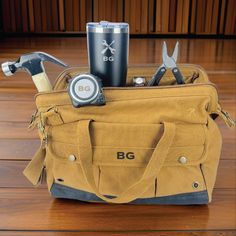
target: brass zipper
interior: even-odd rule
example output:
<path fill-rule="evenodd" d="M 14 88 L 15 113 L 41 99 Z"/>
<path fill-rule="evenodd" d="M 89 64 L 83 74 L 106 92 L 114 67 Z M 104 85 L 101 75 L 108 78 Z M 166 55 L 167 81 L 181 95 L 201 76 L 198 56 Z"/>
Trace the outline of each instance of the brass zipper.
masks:
<path fill-rule="evenodd" d="M 220 105 L 218 105 L 217 109 L 217 113 L 225 122 L 228 127 L 232 128 L 236 126 L 236 121 L 232 118 L 228 112 L 222 109 Z"/>

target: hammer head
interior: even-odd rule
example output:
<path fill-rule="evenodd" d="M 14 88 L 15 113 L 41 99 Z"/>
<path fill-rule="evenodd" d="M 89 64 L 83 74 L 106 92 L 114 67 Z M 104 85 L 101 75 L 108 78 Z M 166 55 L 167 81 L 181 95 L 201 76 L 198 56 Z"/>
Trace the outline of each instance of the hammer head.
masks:
<path fill-rule="evenodd" d="M 6 76 L 10 76 L 14 74 L 18 69 L 23 69 L 25 70 L 33 76 L 40 73 L 44 72 L 44 68 L 43 63 L 45 61 L 49 61 L 56 64 L 65 67 L 69 66 L 65 64 L 65 63 L 58 59 L 46 53 L 42 52 L 32 52 L 34 53 L 25 54 L 20 57 L 17 61 L 13 62 L 6 62 L 2 64 L 2 70 Z"/>

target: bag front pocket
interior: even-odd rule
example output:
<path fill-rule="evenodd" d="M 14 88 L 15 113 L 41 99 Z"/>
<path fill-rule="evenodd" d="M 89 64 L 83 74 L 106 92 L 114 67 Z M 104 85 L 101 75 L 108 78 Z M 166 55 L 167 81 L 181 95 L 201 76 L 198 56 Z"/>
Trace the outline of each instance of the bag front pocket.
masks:
<path fill-rule="evenodd" d="M 150 159 L 163 133 L 163 124 L 143 124 L 105 123 L 91 122 L 90 133 L 92 148 L 93 173 L 96 185 L 102 195 L 118 196 L 124 190 L 131 186 L 141 178 Z M 141 198 L 170 195 L 194 191 L 200 191 L 205 189 L 204 179 L 201 172 L 200 165 L 203 161 L 205 137 L 204 126 L 196 124 L 177 124 L 174 139 L 159 173 L 151 181 L 147 190 L 140 195 Z M 74 188 L 93 192 L 87 182 L 81 167 L 77 134 L 76 128 L 78 123 L 73 123 L 52 127 L 50 136 L 51 140 L 48 151 L 54 160 L 53 171 L 54 177 L 56 182 Z M 192 179 L 199 183 L 198 189 L 193 189 L 192 184 Z M 180 157 L 187 157 L 186 163 L 181 163 Z M 189 134 L 196 133 L 193 137 Z"/>

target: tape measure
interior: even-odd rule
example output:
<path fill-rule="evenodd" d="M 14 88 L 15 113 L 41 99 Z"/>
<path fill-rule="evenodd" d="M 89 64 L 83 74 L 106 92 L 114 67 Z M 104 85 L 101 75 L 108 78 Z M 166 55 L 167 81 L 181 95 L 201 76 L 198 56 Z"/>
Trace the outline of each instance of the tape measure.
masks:
<path fill-rule="evenodd" d="M 69 84 L 68 91 L 70 97 L 72 101 L 73 106 L 79 108 L 77 107 L 92 105 L 103 105 L 106 103 L 102 88 L 102 83 L 100 78 L 91 74 L 80 74 L 72 79 Z"/>

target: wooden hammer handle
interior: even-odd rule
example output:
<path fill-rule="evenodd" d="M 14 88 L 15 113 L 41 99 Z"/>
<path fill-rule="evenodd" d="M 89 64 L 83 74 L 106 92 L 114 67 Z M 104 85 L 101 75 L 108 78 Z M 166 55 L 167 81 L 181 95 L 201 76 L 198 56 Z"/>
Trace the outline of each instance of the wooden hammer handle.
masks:
<path fill-rule="evenodd" d="M 50 82 L 45 72 L 43 72 L 38 74 L 37 74 L 33 76 L 32 75 L 32 79 L 39 92 L 51 91 L 52 89 L 51 83 Z"/>

